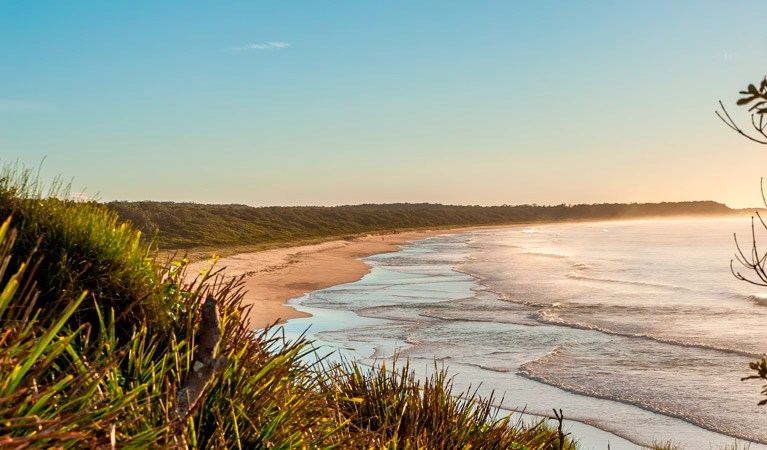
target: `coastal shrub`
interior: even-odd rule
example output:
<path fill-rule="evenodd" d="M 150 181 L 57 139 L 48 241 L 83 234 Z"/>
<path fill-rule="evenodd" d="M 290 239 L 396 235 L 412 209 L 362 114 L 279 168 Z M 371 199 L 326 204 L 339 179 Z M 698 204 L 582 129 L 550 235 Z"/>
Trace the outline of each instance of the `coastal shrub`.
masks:
<path fill-rule="evenodd" d="M 118 347 L 114 327 L 114 313 L 101 317 L 98 332 L 94 333 L 88 322 L 70 328 L 71 319 L 88 295 L 85 291 L 69 302 L 58 314 L 37 303 L 40 297 L 34 278 L 39 259 L 34 253 L 18 266 L 18 270 L 6 277 L 8 268 L 12 266 L 14 241 L 18 235 L 7 219 L 0 229 L 0 275 L 5 278 L 0 296 L 0 325 L 3 331 L 0 340 L 0 448 L 107 448 L 112 440 L 118 439 L 128 448 L 148 448 L 169 430 L 155 420 L 150 426 L 134 432 L 136 424 L 145 419 L 162 417 L 162 402 L 154 407 L 155 413 L 144 405 L 161 398 L 159 394 L 164 388 L 160 374 L 148 364 L 144 354 L 137 354 L 135 350 L 147 340 L 146 327 L 137 330 L 132 346 Z M 124 371 L 122 363 L 128 363 L 129 369 Z"/>
<path fill-rule="evenodd" d="M 9 214 L 3 229 L 14 238 L 3 242 L 0 287 L 4 285 L 0 323 L 0 355 L 4 355 L 0 383 L 7 379 L 0 397 L 0 448 L 102 447 L 114 440 L 123 448 L 173 448 L 182 443 L 192 448 L 309 448 L 342 439 L 335 423 L 328 418 L 325 397 L 315 392 L 306 366 L 298 363 L 308 347 L 304 341 L 287 343 L 266 331 L 254 336 L 243 324 L 241 280 L 227 280 L 208 271 L 201 274 L 187 274 L 186 260 L 161 264 L 153 257 L 151 244 L 140 241 L 140 234 L 127 223 L 118 224 L 116 213 L 93 202 L 77 202 L 57 198 L 67 191 L 56 183 L 46 196 L 32 171 L 6 165 L 0 174 L 0 210 Z M 185 421 L 175 418 L 176 394 L 188 375 L 195 355 L 200 323 L 200 303 L 210 295 L 217 299 L 223 321 L 221 351 L 230 360 L 225 372 L 208 386 L 203 404 Z"/>
<path fill-rule="evenodd" d="M 39 293 L 37 303 L 51 311 L 62 312 L 64 307 L 83 292 L 89 292 L 73 315 L 74 323 L 88 323 L 94 328 L 98 325 L 97 302 L 104 310 L 115 309 L 117 320 L 116 326 L 118 337 L 125 339 L 129 337 L 133 329 L 145 323 L 153 333 L 159 333 L 168 326 L 167 305 L 162 302 L 161 277 L 151 255 L 151 242 L 142 240 L 140 232 L 133 229 L 129 223 L 118 223 L 118 214 L 96 203 L 66 200 L 67 190 L 60 182 L 54 182 L 48 192 L 44 193 L 41 182 L 32 171 L 14 164 L 4 166 L 0 171 L 0 218 L 11 217 L 11 224 L 18 232 L 15 245 L 16 254 L 29 254 L 34 251 L 38 258 L 34 279 Z M 15 263 L 17 267 L 22 263 L 21 259 Z"/>
<path fill-rule="evenodd" d="M 78 384 L 85 391 L 90 391 L 92 386 L 88 377 L 80 373 L 69 373 L 63 377 L 55 378 L 57 359 L 75 345 L 74 340 L 83 328 L 71 332 L 63 331 L 66 321 L 83 300 L 82 294 L 65 308 L 60 316 L 51 321 L 51 328 L 45 329 L 37 325 L 41 311 L 31 312 L 38 297 L 30 280 L 35 268 L 33 264 L 21 263 L 15 271 L 9 271 L 12 262 L 11 253 L 17 232 L 10 228 L 10 220 L 6 220 L 0 227 L 0 277 L 7 280 L 0 285 L 0 321 L 3 330 L 0 338 L 0 396 L 3 400 L 0 406 L 0 448 L 20 447 L 26 445 L 39 448 L 53 442 L 68 443 L 81 438 L 79 411 L 87 410 L 88 402 L 82 403 L 83 398 L 71 394 Z"/>
<path fill-rule="evenodd" d="M 178 287 L 168 291 L 176 305 L 169 341 L 165 344 L 144 325 L 134 328 L 131 341 L 122 344 L 116 336 L 115 310 L 95 306 L 99 324 L 84 323 L 73 326 L 71 319 L 89 293 L 84 291 L 55 315 L 36 301 L 41 297 L 34 281 L 37 256 L 33 254 L 12 274 L 4 273 L 15 264 L 11 252 L 17 234 L 8 218 L 0 229 L 0 276 L 7 280 L 0 286 L 0 410 L 0 448 L 115 448 L 141 449 L 160 448 L 333 448 L 345 439 L 339 425 L 329 417 L 327 396 L 316 392 L 308 366 L 298 363 L 308 347 L 303 339 L 289 344 L 267 329 L 255 336 L 242 325 L 241 280 L 228 280 L 205 273 L 198 278 L 184 277 L 185 263 L 170 264 L 164 275 L 165 282 Z M 176 418 L 177 394 L 191 370 L 200 326 L 200 298 L 218 297 L 222 319 L 221 354 L 228 358 L 228 368 L 209 385 L 202 405 L 186 419 Z"/>

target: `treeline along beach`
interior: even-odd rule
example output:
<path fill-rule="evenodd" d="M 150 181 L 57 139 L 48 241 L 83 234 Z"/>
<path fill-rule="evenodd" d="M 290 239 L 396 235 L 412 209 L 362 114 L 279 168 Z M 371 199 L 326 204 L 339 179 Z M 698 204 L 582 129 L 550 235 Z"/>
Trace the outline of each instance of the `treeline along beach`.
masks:
<path fill-rule="evenodd" d="M 666 202 L 658 203 L 613 203 L 546 206 L 538 205 L 465 206 L 422 203 L 370 204 L 329 207 L 254 207 L 243 205 L 209 205 L 205 204 L 143 201 L 139 202 L 111 202 L 106 205 L 118 213 L 122 221 L 128 220 L 149 235 L 159 228 L 158 241 L 162 248 L 188 249 L 198 247 L 220 247 L 248 245 L 267 246 L 299 241 L 342 237 L 350 235 L 425 228 L 578 221 L 633 219 L 688 216 L 697 217 L 724 217 L 750 214 L 752 210 L 733 209 L 723 204 L 711 201 Z"/>

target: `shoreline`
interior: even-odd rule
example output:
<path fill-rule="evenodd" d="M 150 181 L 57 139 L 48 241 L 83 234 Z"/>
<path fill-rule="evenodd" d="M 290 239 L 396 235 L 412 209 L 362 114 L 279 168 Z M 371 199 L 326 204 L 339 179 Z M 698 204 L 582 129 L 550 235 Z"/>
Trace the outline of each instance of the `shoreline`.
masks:
<path fill-rule="evenodd" d="M 284 324 L 289 319 L 312 317 L 307 313 L 299 311 L 286 302 L 310 292 L 359 280 L 370 271 L 371 267 L 359 259 L 369 256 L 398 250 L 401 246 L 408 245 L 413 241 L 439 235 L 459 233 L 474 230 L 484 230 L 528 226 L 529 224 L 465 227 L 400 232 L 329 241 L 321 243 L 238 254 L 220 258 L 216 265 L 217 269 L 224 269 L 226 276 L 245 276 L 243 305 L 253 305 L 247 320 L 250 328 L 255 330 L 276 324 Z M 192 273 L 207 267 L 207 261 L 197 261 L 189 264 Z"/>
<path fill-rule="evenodd" d="M 401 306 L 402 302 L 407 302 L 406 299 L 391 299 L 379 301 L 379 297 L 374 294 L 369 298 L 375 303 L 370 308 L 370 314 L 365 307 L 367 294 L 363 294 L 370 288 L 386 290 L 385 285 L 393 285 L 390 276 L 376 273 L 369 278 L 365 278 L 358 287 L 364 298 L 356 298 L 360 295 L 353 289 L 347 289 L 343 287 L 338 291 L 328 291 L 326 295 L 322 295 L 315 298 L 304 309 L 297 305 L 302 310 L 314 314 L 317 318 L 291 320 L 285 327 L 293 338 L 307 331 L 311 326 L 312 334 L 311 339 L 318 339 L 318 348 L 328 349 L 335 351 L 349 350 L 369 361 L 379 361 L 379 358 L 386 359 L 392 348 L 389 342 L 393 341 L 409 348 L 421 345 L 431 345 L 435 342 L 442 346 L 451 341 L 436 337 L 432 343 L 428 338 L 434 336 L 427 327 L 433 326 L 446 330 L 455 331 L 449 324 L 458 323 L 467 320 L 471 323 L 472 319 L 460 315 L 451 314 L 440 317 L 427 314 L 417 314 L 423 309 L 417 309 L 412 313 L 403 313 L 405 306 Z M 598 430 L 594 431 L 587 427 L 577 433 L 579 437 L 589 436 L 584 440 L 592 444 L 585 448 L 598 448 L 606 442 L 612 442 L 614 448 L 636 448 L 642 441 L 646 446 L 652 441 L 651 437 L 634 434 L 631 427 L 615 426 L 618 422 L 612 423 L 600 421 L 600 412 L 606 403 L 617 405 L 615 411 L 620 412 L 626 409 L 630 410 L 632 414 L 620 414 L 639 423 L 648 415 L 654 419 L 649 422 L 659 424 L 657 429 L 666 432 L 676 433 L 678 431 L 691 439 L 703 440 L 712 439 L 709 443 L 719 439 L 729 439 L 721 436 L 733 436 L 732 432 L 723 432 L 713 427 L 703 426 L 698 422 L 686 418 L 685 414 L 668 414 L 662 409 L 656 409 L 642 406 L 641 402 L 631 402 L 607 395 L 603 396 L 588 393 L 588 391 L 581 391 L 567 388 L 552 382 L 546 382 L 545 378 L 528 377 L 523 374 L 522 378 L 528 381 L 514 383 L 505 379 L 496 385 L 490 384 L 491 388 L 503 391 L 511 386 L 521 392 L 537 392 L 537 396 L 525 398 L 520 404 L 528 405 L 535 404 L 532 399 L 547 399 L 551 403 L 553 398 L 559 399 L 554 404 L 564 405 L 572 411 L 577 411 L 576 405 L 581 403 L 580 397 L 587 397 L 592 399 L 586 409 L 591 409 L 591 416 L 580 411 L 575 419 L 571 414 L 570 419 Z M 471 380 L 482 380 L 483 384 L 498 381 L 492 371 L 497 370 L 487 363 L 485 368 L 475 360 L 470 352 L 461 354 L 468 360 L 460 360 L 452 353 L 452 349 L 446 350 L 433 350 L 435 355 L 439 351 L 443 352 L 438 356 L 430 356 L 437 360 L 443 360 L 446 354 L 451 358 L 455 358 L 450 364 L 463 364 L 492 372 L 470 372 L 471 369 L 461 368 L 462 372 L 468 373 Z M 384 325 L 382 335 L 378 335 L 376 323 L 364 323 L 371 319 L 376 320 L 380 319 L 394 321 L 395 326 Z M 405 269 L 401 277 L 405 283 L 397 286 L 407 286 L 409 282 L 416 284 L 420 283 L 418 276 L 408 276 L 412 273 Z M 451 243 L 457 241 L 463 243 L 473 240 L 474 234 L 470 232 L 465 234 L 455 234 L 456 238 L 447 239 Z M 451 305 L 449 301 L 445 302 L 444 298 L 469 298 L 459 295 L 443 296 L 433 296 L 425 293 L 424 297 Z M 397 262 L 386 263 L 381 267 L 381 271 L 394 270 L 399 273 L 399 258 L 394 257 Z M 427 325 L 420 327 L 422 321 L 418 320 L 420 315 L 430 318 L 435 317 L 448 322 L 434 321 L 434 325 Z M 372 311 L 380 307 L 387 307 L 394 306 L 396 313 L 377 314 Z M 431 354 L 432 350 L 419 350 L 412 354 L 407 353 L 407 357 L 422 358 L 424 354 Z M 522 329 L 526 323 L 517 324 L 513 322 L 503 322 L 503 327 L 519 325 Z M 403 331 L 389 334 L 389 329 L 396 329 L 401 321 Z M 474 284 L 479 283 L 482 278 L 480 274 L 473 274 Z M 625 446 L 614 447 L 618 439 L 627 441 Z M 417 253 L 411 256 L 416 261 L 421 261 L 424 256 Z M 543 414 L 546 409 L 538 404 L 535 411 Z M 545 352 L 551 348 L 544 348 L 536 357 L 550 354 Z M 482 245 L 483 238 L 477 238 L 479 248 L 487 248 Z M 502 291 L 493 290 L 485 286 L 486 290 L 502 295 Z M 529 388 L 529 384 L 545 386 L 545 388 Z M 433 272 L 430 265 L 428 274 L 436 273 L 443 274 L 443 271 Z M 407 266 L 407 256 L 402 258 L 402 264 Z M 462 302 L 457 302 L 457 311 L 462 309 Z M 507 371 L 501 370 L 498 371 L 520 374 L 513 369 Z M 729 218 L 727 223 L 715 226 L 728 228 Z M 547 324 L 543 323 L 543 327 L 559 325 L 553 323 Z M 677 230 L 688 228 L 682 223 L 681 228 L 675 225 Z M 490 373 L 488 380 L 484 379 L 483 373 Z M 454 265 L 452 271 L 468 273 L 457 269 Z M 325 301 L 332 302 L 332 306 L 324 306 Z M 614 437 L 605 438 L 601 433 L 609 434 Z M 519 230 L 507 230 L 519 235 Z M 473 245 L 465 251 L 476 250 Z M 509 332 L 508 336 L 516 336 L 515 332 Z M 393 297 L 400 297 L 395 293 L 389 293 Z M 582 333 L 582 330 L 576 330 L 571 333 Z M 577 260 L 581 260 L 575 255 L 570 255 Z M 359 359 L 355 355 L 349 359 Z M 467 325 L 465 329 L 470 330 L 471 326 Z M 348 288 L 357 287 L 356 283 Z M 413 247 L 404 247 L 405 251 Z M 419 267 L 420 262 L 416 262 L 416 267 Z M 487 341 L 498 341 L 492 338 Z M 498 260 L 491 256 L 490 260 Z M 440 288 L 439 292 L 447 292 Z M 695 437 L 703 433 L 703 437 Z M 370 366 L 365 361 L 361 363 Z M 751 444 L 755 447 L 760 446 L 756 444 Z M 422 273 L 416 269 L 415 273 Z M 516 405 L 512 404 L 507 406 L 513 407 Z M 637 409 L 641 412 L 632 412 Z M 337 298 L 340 303 L 335 303 Z M 413 336 L 413 341 L 408 340 Z M 462 251 L 460 255 L 466 255 Z M 481 305 L 479 309 L 484 311 Z M 358 316 L 355 320 L 352 316 Z M 494 322 L 491 318 L 488 322 Z M 451 322 L 455 319 L 459 322 Z M 548 342 L 544 338 L 542 342 Z M 525 361 L 525 357 L 519 361 Z M 463 387 L 458 391 L 464 391 Z M 428 301 L 427 306 L 432 304 Z M 395 343 L 394 349 L 398 348 Z M 408 325 L 410 323 L 419 325 Z M 626 221 L 630 223 L 636 221 Z M 431 248 L 429 244 L 425 246 Z M 455 257 L 451 261 L 459 258 Z M 327 337 L 327 341 L 322 340 Z M 659 417 L 656 422 L 655 417 Z M 595 231 L 603 231 L 599 229 Z"/>
<path fill-rule="evenodd" d="M 643 218 L 619 220 L 600 220 L 572 222 L 533 222 L 499 225 L 486 225 L 428 229 L 372 234 L 300 245 L 238 253 L 220 258 L 217 264 L 217 269 L 224 269 L 226 276 L 245 276 L 243 305 L 254 305 L 246 319 L 252 330 L 285 323 L 291 319 L 311 317 L 311 315 L 297 310 L 286 302 L 310 292 L 359 280 L 370 271 L 371 267 L 359 259 L 377 254 L 395 251 L 413 241 L 439 235 L 460 233 L 475 230 L 485 230 L 539 226 L 568 223 L 593 223 L 656 220 L 698 220 L 703 218 L 685 216 L 677 217 Z M 190 263 L 190 270 L 195 273 L 208 265 L 207 260 L 197 260 Z M 735 219 L 740 217 L 706 217 L 710 220 Z"/>
<path fill-rule="evenodd" d="M 534 226 L 560 225 L 547 223 L 486 227 L 466 227 L 398 233 L 343 240 L 330 241 L 325 243 L 244 254 L 222 259 L 218 267 L 229 267 L 228 274 L 247 274 L 247 282 L 260 282 L 274 278 L 276 284 L 281 277 L 283 284 L 283 298 L 273 298 L 270 305 L 266 298 L 254 301 L 246 298 L 246 304 L 254 304 L 257 311 L 248 318 L 252 328 L 259 325 L 258 320 L 264 321 L 263 326 L 274 323 L 265 320 L 270 312 L 258 305 L 271 306 L 283 323 L 287 320 L 301 317 L 310 319 L 292 322 L 292 328 L 300 333 L 307 323 L 324 320 L 332 326 L 348 326 L 346 319 L 329 318 L 311 308 L 307 311 L 317 315 L 314 320 L 311 314 L 295 310 L 292 306 L 285 304 L 288 300 L 299 297 L 308 292 L 358 280 L 370 272 L 371 267 L 358 259 L 370 255 L 395 251 L 401 246 L 408 248 L 412 241 L 440 235 L 455 234 L 484 230 L 495 230 Z M 588 443 L 605 442 L 604 433 L 634 444 L 638 442 L 636 437 L 631 437 L 619 429 L 615 431 L 581 417 L 569 420 L 579 423 L 577 436 L 587 436 Z M 296 286 L 313 274 L 299 273 L 290 269 L 303 267 L 317 276 L 316 269 L 324 264 L 334 278 L 323 278 L 308 282 L 321 284 Z M 554 384 L 547 383 L 523 375 L 523 377 L 537 383 L 566 391 L 573 395 L 586 395 L 575 391 L 561 388 Z M 670 415 L 690 426 L 702 428 L 713 433 L 722 433 L 677 416 Z M 639 409 L 661 416 L 669 416 L 659 411 L 640 407 Z M 299 290 L 297 295 L 285 295 L 291 288 Z M 253 289 L 250 284 L 246 284 L 245 289 Z M 710 218 L 731 220 L 738 218 Z M 307 265 L 307 260 L 314 260 L 312 264 Z M 266 292 L 270 291 L 269 286 L 264 286 Z M 605 399 L 609 401 L 610 397 L 594 397 Z"/>

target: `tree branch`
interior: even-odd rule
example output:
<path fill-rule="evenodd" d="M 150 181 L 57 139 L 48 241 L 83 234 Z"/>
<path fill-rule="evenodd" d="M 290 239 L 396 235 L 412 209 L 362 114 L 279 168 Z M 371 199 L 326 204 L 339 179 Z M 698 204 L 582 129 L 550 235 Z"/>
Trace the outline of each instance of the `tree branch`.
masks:
<path fill-rule="evenodd" d="M 715 111 L 716 115 L 729 127 L 741 135 L 752 141 L 760 144 L 767 145 L 767 141 L 764 141 L 753 137 L 743 131 L 731 117 L 721 101 L 719 103 L 723 112 L 724 116 L 718 111 Z M 752 123 L 754 127 L 760 134 L 765 135 L 764 128 L 758 127 L 752 116 Z"/>

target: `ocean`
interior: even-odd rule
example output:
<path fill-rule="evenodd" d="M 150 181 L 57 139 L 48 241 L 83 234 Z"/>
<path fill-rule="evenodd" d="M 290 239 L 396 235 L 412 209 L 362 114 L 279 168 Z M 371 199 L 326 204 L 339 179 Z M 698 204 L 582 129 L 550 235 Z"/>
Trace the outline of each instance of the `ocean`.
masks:
<path fill-rule="evenodd" d="M 290 320 L 284 327 L 290 337 L 307 330 L 321 352 L 335 352 L 369 365 L 389 360 L 396 351 L 400 359 L 409 358 L 419 374 L 425 375 L 437 365 L 448 369 L 459 389 L 480 386 L 480 393 L 503 396 L 496 406 L 533 415 L 550 413 L 552 408 L 562 409 L 574 435 L 582 438 L 583 448 L 631 449 L 670 439 L 688 449 L 714 449 L 734 441 L 753 442 L 751 450 L 767 448 L 767 406 L 756 406 L 762 398 L 760 381 L 740 381 L 752 372 L 747 365 L 767 351 L 767 289 L 736 280 L 728 267 L 735 250 L 733 231 L 750 250 L 750 223 L 747 218 L 722 220 L 641 221 L 544 225 L 465 232 L 420 240 L 398 251 L 364 258 L 372 270 L 359 281 L 316 291 L 290 302 L 299 309 L 312 313 L 312 318 Z"/>

